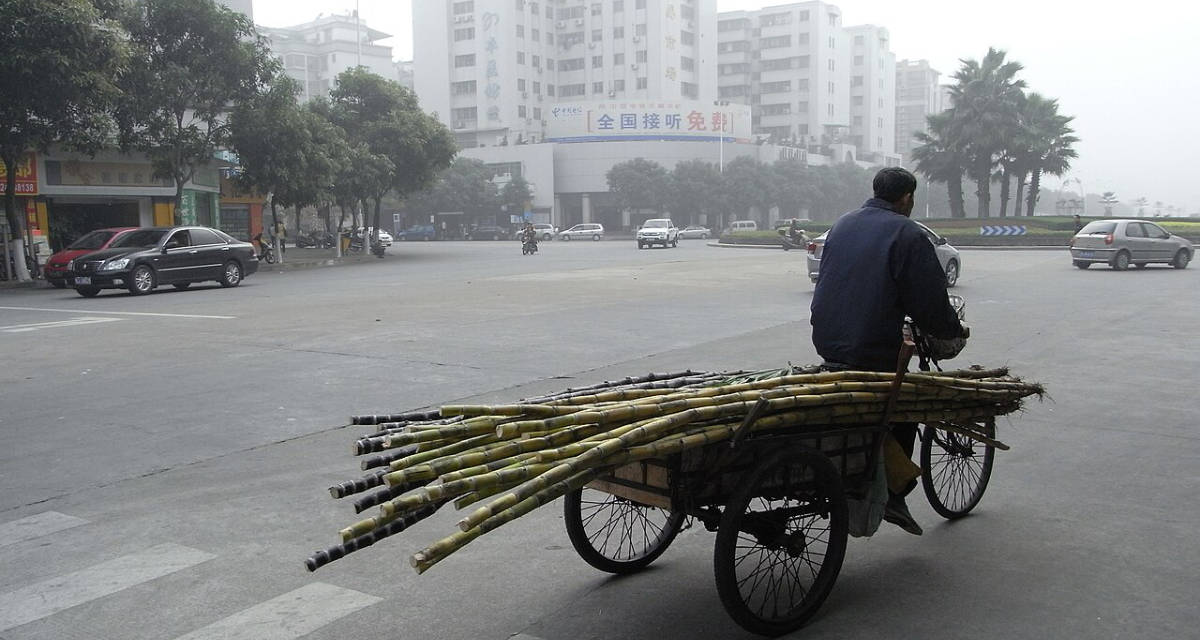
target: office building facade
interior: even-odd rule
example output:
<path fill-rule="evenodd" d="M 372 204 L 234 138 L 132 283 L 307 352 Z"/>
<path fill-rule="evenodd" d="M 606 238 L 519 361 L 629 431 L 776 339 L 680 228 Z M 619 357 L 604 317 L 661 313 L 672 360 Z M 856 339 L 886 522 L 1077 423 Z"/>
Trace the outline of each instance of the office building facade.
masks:
<path fill-rule="evenodd" d="M 913 148 L 920 145 L 914 137 L 919 133 L 928 132 L 927 117 L 941 112 L 947 108 L 945 92 L 939 82 L 941 74 L 930 66 L 927 60 L 902 60 L 896 66 L 896 151 L 907 160 L 911 155 Z"/>
<path fill-rule="evenodd" d="M 391 37 L 389 34 L 370 28 L 353 13 L 339 15 L 321 16 L 310 22 L 286 28 L 258 27 L 259 32 L 268 38 L 272 53 L 282 60 L 284 72 L 301 85 L 300 101 L 306 101 L 314 97 L 327 95 L 330 90 L 335 87 L 338 74 L 361 65 L 384 78 L 396 78 L 397 72 L 392 56 L 391 47 L 377 44 L 381 40 Z"/>

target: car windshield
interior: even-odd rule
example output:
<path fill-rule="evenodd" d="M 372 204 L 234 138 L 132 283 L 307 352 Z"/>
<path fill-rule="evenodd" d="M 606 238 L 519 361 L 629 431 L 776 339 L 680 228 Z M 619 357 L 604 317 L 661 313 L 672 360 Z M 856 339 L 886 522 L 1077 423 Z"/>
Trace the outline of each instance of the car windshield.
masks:
<path fill-rule="evenodd" d="M 91 250 L 100 249 L 116 232 L 105 230 L 97 230 L 89 233 L 80 238 L 66 248 L 69 250 Z"/>
<path fill-rule="evenodd" d="M 645 223 L 644 228 L 667 228 L 668 226 L 667 221 L 663 220 L 650 220 Z"/>
<path fill-rule="evenodd" d="M 157 245 L 167 230 L 163 229 L 144 229 L 133 231 L 119 238 L 109 246 L 116 248 L 143 247 L 152 247 Z"/>
<path fill-rule="evenodd" d="M 1116 228 L 1116 222 L 1108 222 L 1096 221 L 1089 223 L 1080 230 L 1079 234 L 1109 234 L 1114 232 Z"/>

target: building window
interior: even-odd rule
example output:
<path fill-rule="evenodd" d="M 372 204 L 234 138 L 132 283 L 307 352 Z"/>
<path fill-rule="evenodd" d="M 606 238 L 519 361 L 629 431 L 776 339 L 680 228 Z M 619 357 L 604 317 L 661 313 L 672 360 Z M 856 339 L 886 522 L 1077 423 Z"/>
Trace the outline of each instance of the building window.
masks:
<path fill-rule="evenodd" d="M 809 132 L 809 128 L 807 124 L 802 124 L 797 127 L 799 135 L 807 135 Z"/>
<path fill-rule="evenodd" d="M 553 17 L 553 9 L 550 5 L 545 8 L 545 16 L 552 19 Z"/>
<path fill-rule="evenodd" d="M 624 38 L 624 27 L 613 27 L 613 39 L 619 39 Z"/>
<path fill-rule="evenodd" d="M 695 10 L 691 5 L 685 4 L 680 7 L 680 13 L 681 17 L 685 20 L 694 20 L 695 16 Z"/>
<path fill-rule="evenodd" d="M 831 12 L 828 16 L 830 26 L 837 26 L 839 15 Z"/>
<path fill-rule="evenodd" d="M 796 59 L 796 67 L 803 69 L 807 69 L 810 64 L 809 60 L 809 56 L 805 55 L 803 56 L 798 56 Z"/>
<path fill-rule="evenodd" d="M 771 60 L 762 60 L 761 65 L 762 71 L 772 71 L 789 69 L 793 68 L 796 58 L 782 58 Z M 730 66 L 747 67 L 743 72 L 748 70 L 748 65 L 745 64 L 731 65 Z"/>
<path fill-rule="evenodd" d="M 863 96 L 853 96 L 852 99 L 852 105 L 857 106 L 863 106 L 864 102 Z"/>
<path fill-rule="evenodd" d="M 809 42 L 809 33 L 806 32 L 797 34 L 797 44 L 802 45 L 807 45 Z"/>
<path fill-rule="evenodd" d="M 681 69 L 685 71 L 695 71 L 695 62 L 694 58 L 688 57 L 681 57 Z"/>
<path fill-rule="evenodd" d="M 536 55 L 532 55 L 532 66 L 536 68 L 540 68 L 540 56 L 535 54 Z"/>
<path fill-rule="evenodd" d="M 648 82 L 647 78 L 643 77 L 639 77 L 636 81 L 636 85 L 638 90 L 643 90 L 647 88 Z"/>
<path fill-rule="evenodd" d="M 760 84 L 760 92 L 764 94 L 790 92 L 792 84 L 791 81 L 778 81 L 774 82 L 768 82 Z"/>
<path fill-rule="evenodd" d="M 853 87 L 858 87 L 863 85 L 863 76 L 859 75 L 854 77 L 853 75 L 851 85 Z"/>
<path fill-rule="evenodd" d="M 698 85 L 693 83 L 683 82 L 681 84 L 681 93 L 686 97 L 694 99 L 698 98 Z"/>
<path fill-rule="evenodd" d="M 553 84 L 547 84 L 547 95 L 552 97 L 556 95 L 555 90 L 555 85 Z"/>
<path fill-rule="evenodd" d="M 474 0 L 468 0 L 461 2 L 457 2 L 453 4 L 453 14 L 456 15 L 469 14 L 474 12 Z"/>
<path fill-rule="evenodd" d="M 791 13 L 779 13 L 760 16 L 759 22 L 761 27 L 766 27 L 790 24 L 791 20 Z"/>
<path fill-rule="evenodd" d="M 593 82 L 592 91 L 594 93 L 599 94 L 604 92 L 604 83 L 601 81 L 597 82 Z"/>
<path fill-rule="evenodd" d="M 576 6 L 574 7 L 564 8 L 558 10 L 558 19 L 560 20 L 579 19 L 584 17 L 584 6 Z"/>
<path fill-rule="evenodd" d="M 524 26 L 519 24 L 516 27 L 516 37 L 524 39 Z"/>
<path fill-rule="evenodd" d="M 475 35 L 475 29 L 471 26 L 466 28 L 454 29 L 454 40 L 456 41 L 473 40 Z"/>
<path fill-rule="evenodd" d="M 549 44 L 554 44 L 554 34 L 551 32 L 546 32 L 545 37 L 546 35 L 546 43 Z"/>
<path fill-rule="evenodd" d="M 863 65 L 864 60 L 864 56 L 862 55 L 856 55 L 854 58 L 854 64 L 855 66 L 859 66 Z"/>
<path fill-rule="evenodd" d="M 517 54 L 517 63 L 523 65 L 525 64 L 526 60 L 526 53 L 520 50 Z"/>
<path fill-rule="evenodd" d="M 693 32 L 687 31 L 682 31 L 681 34 L 680 41 L 683 45 L 688 46 L 693 46 L 695 42 L 695 37 Z"/>
<path fill-rule="evenodd" d="M 518 118 L 527 118 L 527 109 L 525 105 L 519 105 L 517 111 Z"/>
<path fill-rule="evenodd" d="M 863 46 L 865 42 L 864 36 L 860 35 L 856 35 L 854 39 L 854 46 Z"/>
<path fill-rule="evenodd" d="M 476 92 L 476 81 L 463 81 L 459 82 L 455 82 L 451 83 L 452 91 L 453 95 L 474 95 Z"/>
<path fill-rule="evenodd" d="M 646 0 L 635 0 L 635 9 L 645 9 L 646 7 Z"/>
<path fill-rule="evenodd" d="M 602 55 L 598 55 L 596 56 L 592 56 L 592 68 L 602 68 L 603 64 L 604 56 Z"/>
<path fill-rule="evenodd" d="M 615 79 L 612 83 L 612 87 L 614 91 L 625 91 L 625 83 L 624 79 Z"/>
<path fill-rule="evenodd" d="M 808 79 L 797 79 L 797 91 L 804 93 L 807 93 L 809 90 L 809 83 Z"/>
<path fill-rule="evenodd" d="M 648 58 L 646 50 L 640 50 L 636 52 L 635 60 L 639 63 L 646 63 Z"/>
<path fill-rule="evenodd" d="M 883 120 L 880 116 L 880 118 L 877 118 L 877 127 L 883 128 Z"/>
<path fill-rule="evenodd" d="M 534 107 L 533 110 L 533 117 L 536 121 L 541 119 L 541 108 L 539 107 Z"/>
<path fill-rule="evenodd" d="M 477 119 L 477 109 L 474 107 L 467 107 L 465 108 L 455 108 L 451 110 L 451 118 L 456 122 L 464 122 L 468 121 L 472 122 Z"/>
<path fill-rule="evenodd" d="M 475 60 L 476 56 L 473 54 L 469 54 L 465 55 L 456 55 L 454 61 L 454 65 L 456 68 L 471 67 L 475 66 Z"/>
<path fill-rule="evenodd" d="M 584 59 L 582 58 L 574 58 L 576 59 L 560 60 L 558 63 L 558 71 L 568 71 L 581 70 L 585 68 Z"/>
<path fill-rule="evenodd" d="M 540 39 L 540 33 L 539 29 L 535 28 L 531 28 L 530 36 L 532 40 L 536 41 Z"/>
<path fill-rule="evenodd" d="M 647 25 L 643 23 L 635 24 L 635 35 L 640 36 L 645 36 L 647 33 Z"/>
<path fill-rule="evenodd" d="M 835 70 L 835 60 L 831 58 L 831 59 L 828 60 L 828 68 L 831 72 Z"/>
<path fill-rule="evenodd" d="M 831 103 L 827 105 L 827 112 L 830 117 L 834 116 L 834 105 Z"/>
<path fill-rule="evenodd" d="M 603 40 L 603 29 L 593 29 L 591 33 L 591 42 L 598 42 Z"/>
<path fill-rule="evenodd" d="M 591 15 L 596 16 L 600 16 L 602 13 L 602 5 L 599 3 L 593 3 L 591 6 Z"/>
<path fill-rule="evenodd" d="M 798 112 L 803 113 L 807 113 L 809 109 L 809 103 L 806 101 L 798 102 L 797 107 Z"/>
<path fill-rule="evenodd" d="M 805 22 L 809 21 L 809 11 L 805 10 L 799 12 L 798 17 L 798 21 Z"/>
<path fill-rule="evenodd" d="M 522 92 L 526 92 L 526 79 L 517 79 L 517 90 Z"/>
<path fill-rule="evenodd" d="M 829 82 L 828 85 L 828 92 L 831 94 L 835 92 L 835 86 L 834 82 Z"/>
<path fill-rule="evenodd" d="M 828 45 L 830 49 L 836 48 L 836 42 L 835 38 L 831 36 L 828 40 Z"/>
<path fill-rule="evenodd" d="M 550 58 L 546 58 L 546 62 L 545 67 L 548 71 L 549 70 L 553 71 L 555 68 L 554 60 Z"/>
<path fill-rule="evenodd" d="M 624 64 L 625 57 L 623 53 L 617 53 L 613 55 L 613 59 L 614 65 L 620 65 Z"/>
<path fill-rule="evenodd" d="M 863 123 L 863 117 L 861 116 L 854 116 L 853 121 L 853 125 L 857 127 L 861 127 Z"/>
<path fill-rule="evenodd" d="M 789 103 L 781 103 L 779 104 L 762 105 L 761 109 L 761 113 L 763 116 L 786 115 L 791 113 L 791 107 Z"/>
<path fill-rule="evenodd" d="M 624 4 L 623 0 L 613 0 L 613 11 L 614 13 L 618 12 L 622 12 L 624 9 Z"/>
<path fill-rule="evenodd" d="M 519 11 L 523 11 L 525 6 L 525 0 L 516 0 L 516 9 Z"/>
<path fill-rule="evenodd" d="M 576 84 L 565 85 L 560 88 L 559 94 L 561 97 L 582 96 L 586 94 L 586 88 L 585 84 L 580 83 Z"/>
<path fill-rule="evenodd" d="M 541 94 L 541 83 L 538 81 L 532 81 L 532 87 L 534 94 Z"/>

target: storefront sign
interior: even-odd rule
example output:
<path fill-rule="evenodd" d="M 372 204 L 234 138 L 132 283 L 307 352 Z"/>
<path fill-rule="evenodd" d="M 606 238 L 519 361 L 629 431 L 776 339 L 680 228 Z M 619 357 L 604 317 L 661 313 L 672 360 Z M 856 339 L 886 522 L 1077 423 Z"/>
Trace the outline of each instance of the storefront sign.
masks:
<path fill-rule="evenodd" d="M 751 111 L 749 105 L 729 104 L 716 105 L 697 101 L 608 101 L 564 104 L 557 105 L 550 109 L 547 124 L 547 142 L 583 142 L 625 140 L 676 140 L 715 141 L 723 138 L 727 142 L 745 142 L 749 140 L 751 129 Z"/>
<path fill-rule="evenodd" d="M 48 185 L 123 187 L 170 187 L 173 183 L 168 179 L 158 179 L 153 176 L 153 169 L 149 164 L 81 161 L 77 160 L 61 161 L 46 160 L 46 179 Z"/>
<path fill-rule="evenodd" d="M 35 154 L 31 152 L 20 159 L 16 166 L 16 174 L 15 193 L 20 196 L 34 196 L 38 195 L 37 163 Z M 7 169 L 4 163 L 0 161 L 0 194 L 7 187 Z"/>

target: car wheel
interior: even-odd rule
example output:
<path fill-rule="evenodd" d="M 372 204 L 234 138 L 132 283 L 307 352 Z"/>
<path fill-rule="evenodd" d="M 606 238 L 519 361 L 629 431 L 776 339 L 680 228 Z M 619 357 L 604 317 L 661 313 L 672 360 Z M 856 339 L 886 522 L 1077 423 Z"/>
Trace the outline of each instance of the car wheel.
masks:
<path fill-rule="evenodd" d="M 129 280 L 128 289 L 132 295 L 140 295 L 148 293 L 156 287 L 156 278 L 153 270 L 148 265 L 139 265 L 131 272 Z"/>
<path fill-rule="evenodd" d="M 1130 254 L 1126 251 L 1122 250 L 1117 253 L 1112 262 L 1111 266 L 1114 270 L 1123 271 L 1128 269 L 1130 262 Z"/>
<path fill-rule="evenodd" d="M 499 235 L 493 235 L 492 238 L 493 241 L 497 241 L 501 239 L 500 238 Z"/>
<path fill-rule="evenodd" d="M 50 284 L 55 288 L 62 289 L 66 287 L 66 284 L 64 280 L 50 280 Z"/>
<path fill-rule="evenodd" d="M 226 288 L 239 286 L 238 285 L 242 279 L 242 270 L 239 263 L 233 260 L 229 260 L 224 266 L 222 270 L 222 276 L 220 280 L 221 286 Z"/>
<path fill-rule="evenodd" d="M 959 275 L 959 267 L 957 261 L 952 260 L 947 264 L 946 271 L 946 278 L 947 288 L 951 288 L 955 286 Z"/>
<path fill-rule="evenodd" d="M 673 247 L 677 247 L 678 245 L 678 238 L 675 239 L 671 241 L 671 246 Z"/>
<path fill-rule="evenodd" d="M 180 290 L 180 291 L 188 289 L 192 283 L 190 282 L 181 282 L 179 283 L 174 283 L 173 286 L 176 290 Z"/>
<path fill-rule="evenodd" d="M 564 235 L 561 237 L 563 241 L 569 241 L 571 240 L 571 236 L 569 235 Z"/>
<path fill-rule="evenodd" d="M 709 234 L 706 233 L 701 235 L 701 239 L 705 240 L 709 239 Z"/>
<path fill-rule="evenodd" d="M 598 241 L 601 239 L 599 234 L 593 234 L 592 238 L 593 240 L 594 241 Z"/>
<path fill-rule="evenodd" d="M 641 250 L 645 248 L 645 244 L 639 241 L 637 244 L 639 250 Z"/>
<path fill-rule="evenodd" d="M 87 298 L 95 297 L 100 291 L 100 289 L 96 287 L 76 287 L 76 292 L 80 295 Z"/>
<path fill-rule="evenodd" d="M 1171 263 L 1172 266 L 1177 269 L 1186 269 L 1190 261 L 1190 255 L 1186 249 L 1180 249 L 1175 256 Z"/>
<path fill-rule="evenodd" d="M 1082 270 L 1086 270 L 1090 267 L 1092 263 L 1084 261 L 1073 261 L 1073 265 L 1077 268 Z"/>
<path fill-rule="evenodd" d="M 549 234 L 544 234 L 543 237 L 543 241 L 547 241 L 547 242 L 551 240 L 551 235 Z"/>

